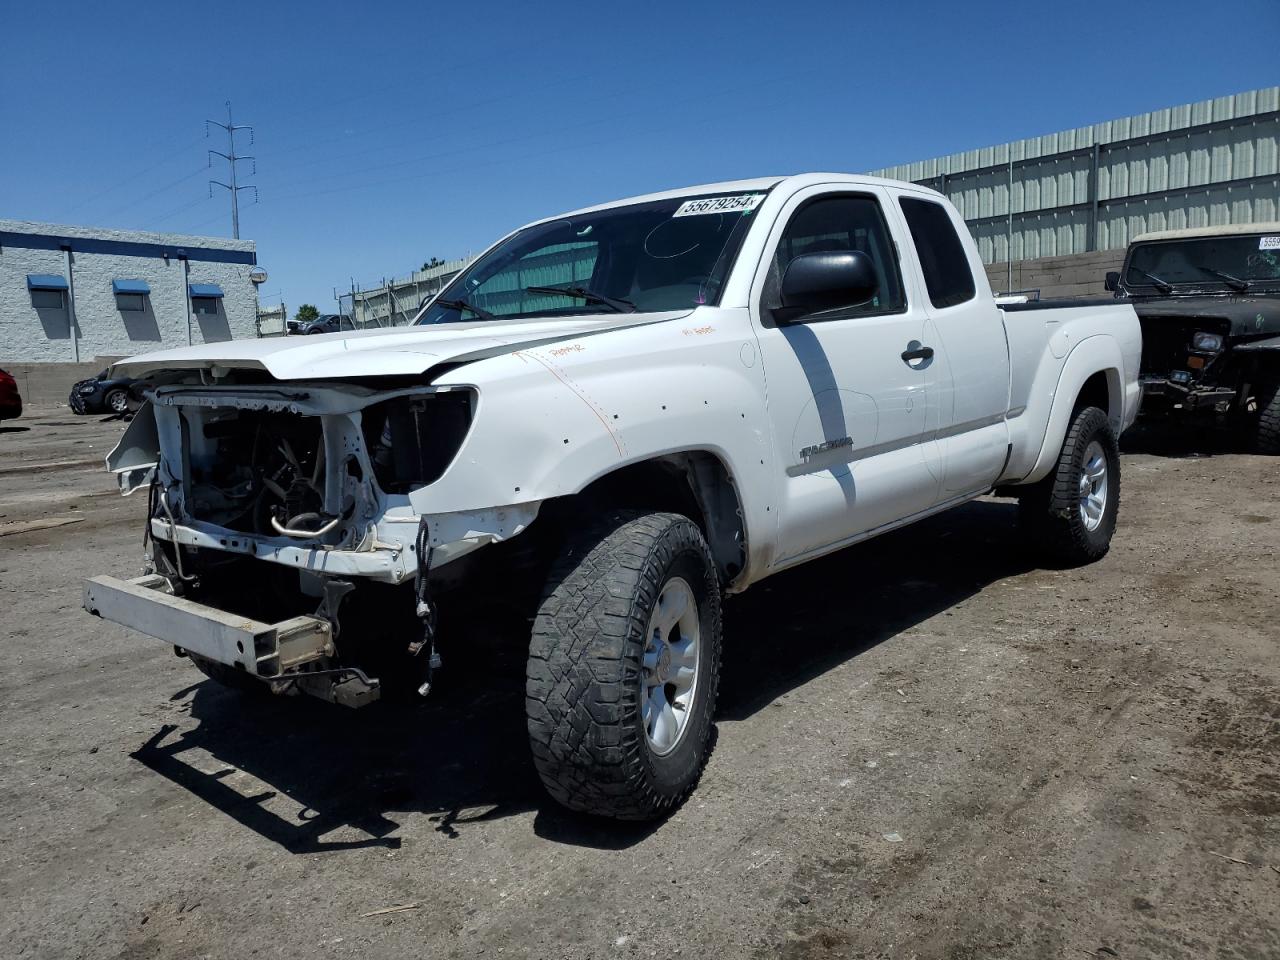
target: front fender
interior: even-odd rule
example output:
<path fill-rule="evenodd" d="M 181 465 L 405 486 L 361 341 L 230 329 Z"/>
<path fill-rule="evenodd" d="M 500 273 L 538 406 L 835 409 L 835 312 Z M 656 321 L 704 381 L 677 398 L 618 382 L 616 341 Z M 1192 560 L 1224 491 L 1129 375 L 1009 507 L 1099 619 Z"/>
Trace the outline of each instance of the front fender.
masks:
<path fill-rule="evenodd" d="M 751 527 L 768 523 L 772 449 L 764 409 L 764 379 L 745 312 L 703 308 L 692 317 L 528 349 L 463 367 L 436 383 L 472 383 L 479 393 L 473 426 L 457 456 L 440 480 L 409 495 L 416 512 L 430 514 L 472 511 L 575 494 L 599 478 L 624 466 L 674 453 L 704 450 L 722 461 L 736 486 L 749 539 Z"/>

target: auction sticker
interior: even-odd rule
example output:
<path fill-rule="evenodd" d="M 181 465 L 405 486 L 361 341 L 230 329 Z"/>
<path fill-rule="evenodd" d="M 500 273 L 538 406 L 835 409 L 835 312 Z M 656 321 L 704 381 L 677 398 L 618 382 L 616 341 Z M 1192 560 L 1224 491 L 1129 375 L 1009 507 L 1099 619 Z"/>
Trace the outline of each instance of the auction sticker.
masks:
<path fill-rule="evenodd" d="M 741 194 L 692 200 L 684 202 L 675 212 L 672 217 L 680 217 L 709 214 L 733 213 L 753 211 L 764 198 L 764 194 Z"/>
<path fill-rule="evenodd" d="M 1259 244 L 1259 250 L 1280 250 L 1280 236 L 1261 236 Z"/>

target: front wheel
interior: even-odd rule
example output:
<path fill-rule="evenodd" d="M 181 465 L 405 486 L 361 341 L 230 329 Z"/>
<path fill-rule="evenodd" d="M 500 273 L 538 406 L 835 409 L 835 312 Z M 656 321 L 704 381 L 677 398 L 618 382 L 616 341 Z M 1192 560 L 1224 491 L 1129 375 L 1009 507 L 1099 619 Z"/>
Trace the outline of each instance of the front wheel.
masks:
<path fill-rule="evenodd" d="M 1257 408 L 1253 439 L 1256 452 L 1266 455 L 1280 455 L 1280 381 L 1260 388 L 1257 400 Z"/>
<path fill-rule="evenodd" d="M 1019 502 L 1019 524 L 1031 548 L 1048 564 L 1064 566 L 1077 566 L 1097 560 L 1107 553 L 1115 530 L 1120 497 L 1120 464 L 1117 440 L 1106 413 L 1095 407 L 1084 407 L 1074 414 L 1054 469 L 1041 481 L 1028 487 Z"/>
<path fill-rule="evenodd" d="M 549 794 L 570 809 L 621 819 L 640 820 L 659 817 L 679 805 L 695 787 L 708 757 L 720 667 L 721 617 L 719 585 L 710 551 L 698 527 L 686 517 L 670 513 L 617 514 L 573 543 L 553 570 L 534 624 L 527 670 L 526 713 L 535 766 Z"/>

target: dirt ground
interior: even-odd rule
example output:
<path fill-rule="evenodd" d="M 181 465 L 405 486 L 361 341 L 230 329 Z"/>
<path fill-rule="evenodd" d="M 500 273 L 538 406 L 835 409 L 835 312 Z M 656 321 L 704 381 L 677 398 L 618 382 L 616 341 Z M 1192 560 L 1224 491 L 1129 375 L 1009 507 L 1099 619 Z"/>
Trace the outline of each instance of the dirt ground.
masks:
<path fill-rule="evenodd" d="M 542 793 L 524 745 L 521 660 L 488 653 L 455 661 L 427 703 L 354 712 L 302 699 L 249 700 L 215 686 L 169 648 L 82 613 L 79 581 L 100 571 L 134 576 L 141 562 L 142 497 L 120 499 L 104 472 L 73 463 L 105 453 L 123 426 L 61 410 L 0 426 L 0 948 L 6 957 L 462 957 L 1265 958 L 1280 958 L 1280 462 L 1233 452 L 1210 434 L 1141 430 L 1125 437 L 1123 506 L 1115 546 L 1103 562 L 1075 571 L 1030 570 L 1016 549 L 1009 501 L 986 500 L 776 578 L 727 605 L 726 668 L 715 752 L 694 798 L 664 823 L 639 829 L 581 820 L 559 810 Z M 71 516 L 80 522 L 17 533 L 16 522 Z"/>

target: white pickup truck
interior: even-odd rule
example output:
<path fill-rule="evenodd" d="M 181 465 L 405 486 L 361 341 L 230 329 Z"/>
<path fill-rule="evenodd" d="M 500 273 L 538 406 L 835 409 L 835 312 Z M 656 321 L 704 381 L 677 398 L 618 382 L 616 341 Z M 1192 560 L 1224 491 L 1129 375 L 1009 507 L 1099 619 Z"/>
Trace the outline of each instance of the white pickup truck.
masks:
<path fill-rule="evenodd" d="M 996 305 L 964 223 L 943 196 L 915 185 L 858 176 L 814 174 L 716 184 L 634 198 L 545 219 L 516 230 L 488 249 L 421 310 L 414 326 L 166 350 L 117 363 L 114 372 L 147 380 L 147 402 L 108 461 L 125 491 L 147 489 L 152 568 L 132 581 L 99 575 L 84 584 L 87 610 L 167 642 L 221 683 L 361 705 L 396 687 L 426 693 L 438 664 L 437 613 L 460 591 L 486 591 L 491 602 L 528 602 L 527 721 L 535 764 L 550 794 L 567 807 L 620 818 L 658 817 L 688 796 L 706 763 L 721 660 L 721 600 L 775 573 L 994 491 L 1017 497 L 1030 544 L 1055 565 L 1089 562 L 1106 553 L 1116 524 L 1120 481 L 1117 438 L 1138 412 L 1141 333 L 1131 306 Z"/>

